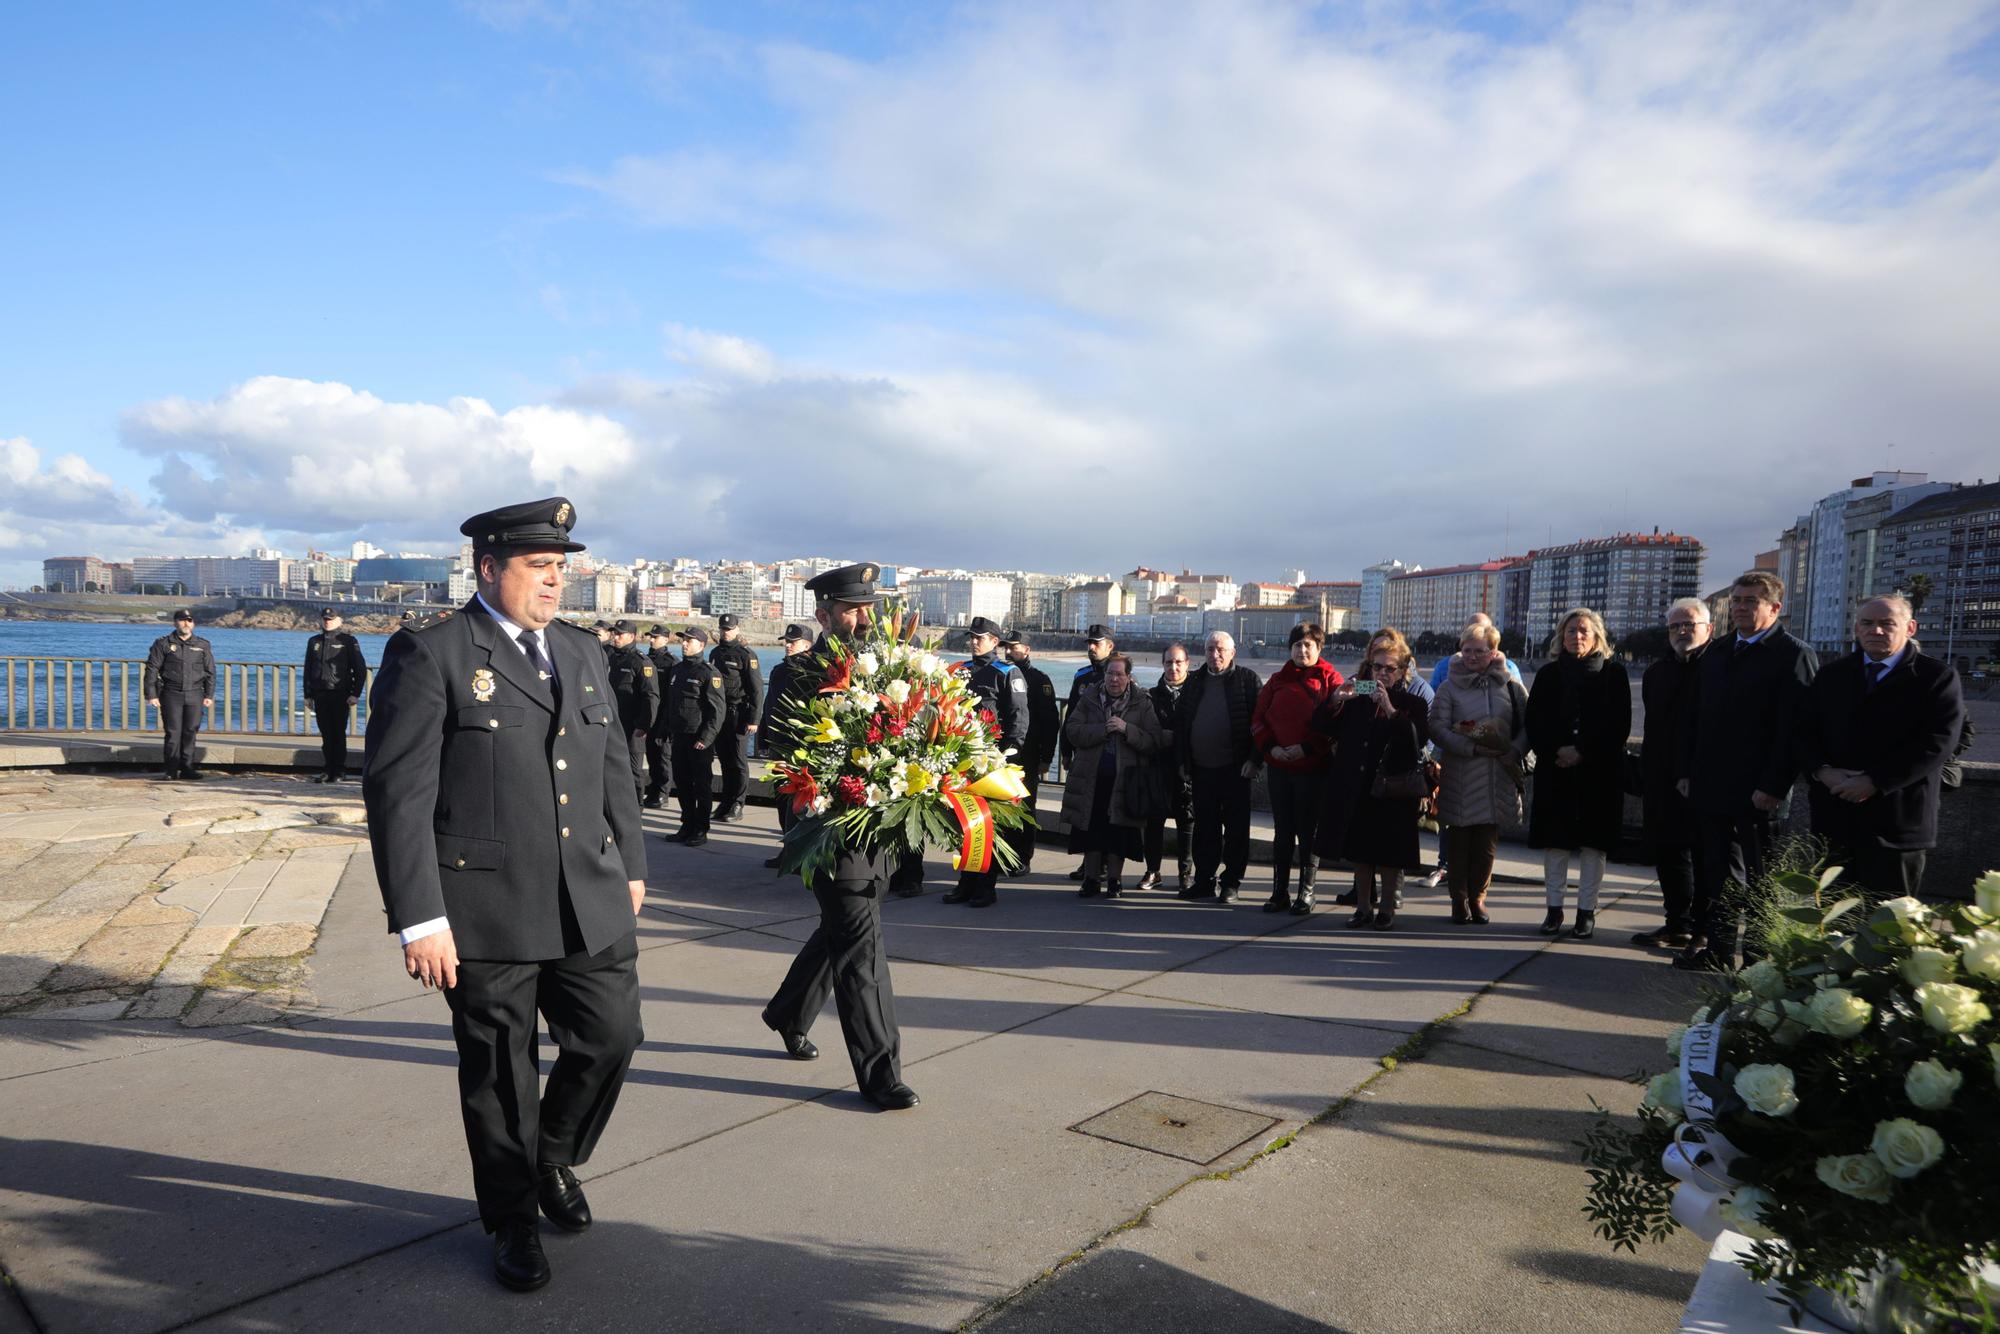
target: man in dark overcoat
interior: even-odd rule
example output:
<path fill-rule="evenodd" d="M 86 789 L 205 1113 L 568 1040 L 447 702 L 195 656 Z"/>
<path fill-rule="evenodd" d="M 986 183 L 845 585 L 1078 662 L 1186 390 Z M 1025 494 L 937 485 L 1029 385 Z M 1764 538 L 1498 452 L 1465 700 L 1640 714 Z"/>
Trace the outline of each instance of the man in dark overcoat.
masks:
<path fill-rule="evenodd" d="M 1844 879 L 1885 897 L 1918 896 L 1928 850 L 1935 847 L 1943 770 L 1953 753 L 1963 727 L 1964 703 L 1956 671 L 1919 651 L 1915 616 L 1907 599 L 1891 595 L 1864 602 L 1856 614 L 1857 650 L 1829 663 L 1812 682 L 1800 731 L 1802 767 L 1811 779 L 1808 790 L 1813 832 L 1828 843 L 1831 860 L 1845 868 Z"/>
<path fill-rule="evenodd" d="M 810 888 L 821 911 L 821 923 L 805 943 L 775 994 L 763 1010 L 763 1018 L 795 1059 L 811 1060 L 819 1054 L 807 1034 L 830 994 L 834 997 L 844 1038 L 861 1095 L 883 1111 L 917 1107 L 920 1099 L 900 1076 L 900 1035 L 879 917 L 886 871 L 881 858 L 862 851 L 842 850 L 832 870 L 815 877 Z M 815 615 L 822 632 L 800 670 L 790 678 L 776 716 L 782 720 L 816 693 L 838 641 L 858 639 L 870 610 L 879 599 L 879 565 L 866 563 L 825 571 L 806 584 L 817 600 Z"/>
<path fill-rule="evenodd" d="M 673 839 L 692 848 L 705 845 L 714 809 L 715 749 L 719 738 L 725 736 L 726 712 L 724 681 L 719 671 L 702 659 L 708 636 L 698 626 L 681 631 L 683 657 L 668 680 L 665 701 L 675 791 L 682 821 Z"/>
<path fill-rule="evenodd" d="M 660 702 L 661 684 L 648 657 L 636 648 L 637 629 L 633 621 L 619 620 L 613 627 L 613 650 L 608 663 L 609 678 L 620 715 L 621 727 L 627 739 L 635 790 L 643 802 L 647 781 L 647 750 L 650 732 Z"/>
<path fill-rule="evenodd" d="M 193 634 L 194 620 L 191 610 L 181 609 L 173 614 L 174 631 L 154 641 L 142 675 L 142 696 L 156 709 L 164 730 L 164 780 L 197 779 L 202 776 L 195 768 L 195 741 L 205 710 L 213 704 L 216 669 L 212 646 L 207 639 Z"/>
<path fill-rule="evenodd" d="M 322 631 L 309 639 L 304 655 L 303 672 L 305 693 L 313 708 L 316 726 L 322 740 L 323 772 L 313 781 L 325 783 L 339 782 L 345 777 L 348 724 L 352 708 L 364 691 L 368 670 L 356 636 L 341 630 L 342 618 L 337 607 L 325 606 L 321 613 Z"/>
<path fill-rule="evenodd" d="M 1815 652 L 1779 625 L 1785 591 L 1783 581 L 1766 571 L 1748 571 L 1732 583 L 1728 605 L 1733 632 L 1715 639 L 1702 656 L 1691 702 L 1680 720 L 1679 772 L 1697 820 L 1696 936 L 1673 963 L 1678 969 L 1709 970 L 1733 967 L 1739 918 L 1747 909 L 1746 962 L 1762 956 L 1761 887 L 1767 856 L 1781 832 L 1800 767 L 1798 730 L 1808 688 L 1819 667 Z"/>
<path fill-rule="evenodd" d="M 566 553 L 584 549 L 569 537 L 576 512 L 556 496 L 475 516 L 460 528 L 473 544 L 479 591 L 458 616 L 392 638 L 373 686 L 363 785 L 376 875 L 411 977 L 445 992 L 458 1051 L 460 1097 L 481 1221 L 495 1240 L 495 1277 L 516 1291 L 541 1287 L 551 1276 L 538 1234 L 537 1210 L 565 1230 L 582 1231 L 592 1219 L 573 1169 L 587 1161 L 615 1106 L 633 1052 L 641 1041 L 635 921 L 645 890 L 646 859 L 629 755 L 601 652 L 590 633 L 557 619 Z M 545 1086 L 539 1073 L 537 1031 L 543 1020 L 560 1051 Z"/>
<path fill-rule="evenodd" d="M 721 678 L 726 710 L 722 734 L 714 748 L 721 775 L 721 790 L 716 799 L 715 819 L 726 821 L 741 820 L 748 776 L 745 736 L 756 734 L 763 710 L 764 686 L 761 665 L 757 655 L 742 642 L 738 617 L 725 613 L 717 618 L 719 642 L 709 653 L 707 660 Z"/>
<path fill-rule="evenodd" d="M 656 693 L 654 714 L 650 722 L 645 746 L 648 778 L 642 802 L 644 808 L 657 809 L 663 805 L 664 794 L 671 788 L 670 733 L 666 712 L 667 685 L 677 661 L 671 650 L 673 634 L 663 626 L 655 625 L 647 633 L 649 647 L 645 657 L 653 670 Z"/>
<path fill-rule="evenodd" d="M 1650 664 L 1640 681 L 1645 727 L 1640 758 L 1644 841 L 1657 866 L 1664 911 L 1664 925 L 1633 935 L 1633 944 L 1684 949 L 1692 939 L 1695 866 L 1698 853 L 1695 814 L 1678 786 L 1678 743 L 1681 712 L 1690 707 L 1699 667 L 1714 630 L 1709 609 L 1700 599 L 1690 597 L 1677 600 L 1668 609 L 1666 625 L 1671 653 Z"/>

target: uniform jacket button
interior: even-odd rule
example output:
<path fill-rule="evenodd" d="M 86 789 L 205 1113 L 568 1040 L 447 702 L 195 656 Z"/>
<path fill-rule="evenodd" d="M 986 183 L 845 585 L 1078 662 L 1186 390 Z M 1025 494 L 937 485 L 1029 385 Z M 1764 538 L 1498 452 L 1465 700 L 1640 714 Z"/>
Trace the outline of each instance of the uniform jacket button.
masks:
<path fill-rule="evenodd" d="M 489 719 L 489 726 L 496 729 L 499 725 L 497 718 L 493 719 Z"/>
<path fill-rule="evenodd" d="M 555 767 L 559 770 L 565 770 L 568 768 L 566 759 L 557 759 Z"/>
<path fill-rule="evenodd" d="M 455 860 L 454 865 L 457 868 L 463 868 L 466 863 L 464 857 L 460 857 Z"/>
<path fill-rule="evenodd" d="M 559 726 L 558 733 L 559 736 L 566 736 L 566 726 Z"/>
<path fill-rule="evenodd" d="M 570 827 L 563 827 L 561 830 L 562 837 L 566 838 L 570 836 L 571 832 Z"/>
<path fill-rule="evenodd" d="M 569 796 L 565 793 L 563 794 L 559 794 L 559 804 L 566 805 L 569 803 Z"/>

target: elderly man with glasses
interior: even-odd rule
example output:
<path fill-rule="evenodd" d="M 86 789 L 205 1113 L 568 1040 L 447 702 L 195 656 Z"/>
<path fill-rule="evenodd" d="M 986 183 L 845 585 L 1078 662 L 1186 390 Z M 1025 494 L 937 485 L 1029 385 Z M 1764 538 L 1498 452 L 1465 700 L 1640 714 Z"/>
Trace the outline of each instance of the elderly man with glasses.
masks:
<path fill-rule="evenodd" d="M 1653 663 L 1642 676 L 1641 689 L 1645 722 L 1641 754 L 1644 841 L 1656 859 L 1664 912 L 1663 925 L 1632 936 L 1633 944 L 1685 949 L 1692 937 L 1696 857 L 1698 853 L 1694 812 L 1677 785 L 1676 761 L 1678 732 L 1683 712 L 1690 707 L 1699 664 L 1712 636 L 1712 620 L 1707 605 L 1689 596 L 1671 603 L 1665 620 L 1672 654 Z"/>

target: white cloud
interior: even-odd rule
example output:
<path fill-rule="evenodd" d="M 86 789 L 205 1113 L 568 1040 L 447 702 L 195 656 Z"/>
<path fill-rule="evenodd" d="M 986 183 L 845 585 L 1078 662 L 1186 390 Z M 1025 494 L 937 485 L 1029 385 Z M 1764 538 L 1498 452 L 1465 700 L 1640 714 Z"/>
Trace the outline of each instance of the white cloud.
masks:
<path fill-rule="evenodd" d="M 76 454 L 64 454 L 44 464 L 42 452 L 24 437 L 0 440 L 0 564 L 24 584 L 40 579 L 39 559 L 50 555 L 99 554 L 116 557 L 164 552 L 195 551 L 240 552 L 262 540 L 261 532 L 228 524 L 190 522 L 123 489 Z"/>

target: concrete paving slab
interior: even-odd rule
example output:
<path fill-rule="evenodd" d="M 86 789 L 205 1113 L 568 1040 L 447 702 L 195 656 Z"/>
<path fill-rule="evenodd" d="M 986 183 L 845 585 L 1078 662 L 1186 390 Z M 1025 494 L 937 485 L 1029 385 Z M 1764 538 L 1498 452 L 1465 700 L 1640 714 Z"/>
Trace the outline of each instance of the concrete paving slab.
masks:
<path fill-rule="evenodd" d="M 242 927 L 263 891 L 260 885 L 244 888 L 229 888 L 216 895 L 207 908 L 203 910 L 198 920 L 200 926 L 225 926 Z"/>

